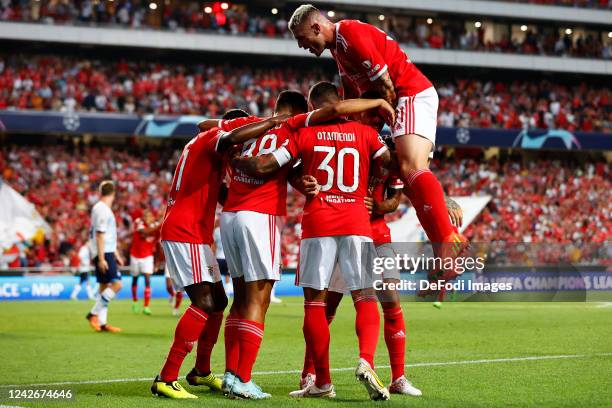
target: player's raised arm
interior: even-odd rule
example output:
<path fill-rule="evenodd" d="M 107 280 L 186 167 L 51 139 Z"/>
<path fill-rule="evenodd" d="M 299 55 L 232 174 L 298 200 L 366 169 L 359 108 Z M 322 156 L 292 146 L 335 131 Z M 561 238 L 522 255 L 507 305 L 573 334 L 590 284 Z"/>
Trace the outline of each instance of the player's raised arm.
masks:
<path fill-rule="evenodd" d="M 200 131 L 206 131 L 211 129 L 215 127 L 219 127 L 220 121 L 220 119 L 206 119 L 198 123 L 197 127 L 198 127 Z"/>
<path fill-rule="evenodd" d="M 223 134 L 219 138 L 217 149 L 218 152 L 224 152 L 233 146 L 244 142 L 250 139 L 258 137 L 278 125 L 285 122 L 289 117 L 289 115 L 278 115 L 262 121 L 245 125 Z"/>
<path fill-rule="evenodd" d="M 340 101 L 338 103 L 315 110 L 309 113 L 303 126 L 312 126 L 322 124 L 334 119 L 364 112 L 369 110 L 378 109 L 379 113 L 385 118 L 385 122 L 392 125 L 395 119 L 395 110 L 390 104 L 383 99 L 349 99 Z"/>

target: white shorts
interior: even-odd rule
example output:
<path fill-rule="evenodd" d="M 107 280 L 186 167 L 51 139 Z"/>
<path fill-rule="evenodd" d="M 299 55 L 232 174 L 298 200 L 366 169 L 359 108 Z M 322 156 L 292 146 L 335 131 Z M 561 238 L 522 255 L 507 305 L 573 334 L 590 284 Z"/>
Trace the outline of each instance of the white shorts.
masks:
<path fill-rule="evenodd" d="M 337 265 L 331 277 L 328 290 L 332 292 L 341 293 L 347 296 L 350 292 L 342 275 Z M 395 258 L 396 253 L 391 243 L 385 243 L 375 247 L 377 258 Z M 400 271 L 395 267 L 391 269 L 385 269 L 382 275 L 382 279 L 400 279 Z M 374 274 L 374 279 L 380 279 L 379 275 Z"/>
<path fill-rule="evenodd" d="M 141 274 L 153 274 L 154 270 L 154 257 L 150 256 L 143 258 L 138 258 L 130 255 L 130 272 L 131 276 L 138 276 Z"/>
<path fill-rule="evenodd" d="M 244 277 L 245 282 L 251 282 L 259 280 L 280 280 L 280 267 L 281 263 L 280 250 L 280 232 L 277 221 L 279 217 L 272 215 L 249 211 L 239 211 L 237 212 L 222 212 L 221 217 L 221 238 L 228 268 L 231 278 Z"/>
<path fill-rule="evenodd" d="M 337 265 L 347 291 L 357 290 L 372 287 L 372 273 L 371 266 L 375 254 L 372 239 L 364 236 L 350 235 L 321 237 L 302 239 L 300 246 L 300 259 L 296 282 L 299 286 L 322 290 L 330 287 L 331 279 Z"/>
<path fill-rule="evenodd" d="M 161 241 L 166 260 L 166 270 L 172 281 L 175 290 L 180 290 L 187 286 L 203 282 L 215 283 L 221 281 L 219 267 L 212 251 L 209 245 L 186 243 L 170 241 Z"/>
<path fill-rule="evenodd" d="M 435 87 L 431 87 L 413 96 L 399 98 L 396 108 L 396 121 L 393 127 L 392 134 L 393 138 L 409 134 L 416 134 L 430 140 L 435 147 L 436 137 L 437 115 L 439 99 Z"/>

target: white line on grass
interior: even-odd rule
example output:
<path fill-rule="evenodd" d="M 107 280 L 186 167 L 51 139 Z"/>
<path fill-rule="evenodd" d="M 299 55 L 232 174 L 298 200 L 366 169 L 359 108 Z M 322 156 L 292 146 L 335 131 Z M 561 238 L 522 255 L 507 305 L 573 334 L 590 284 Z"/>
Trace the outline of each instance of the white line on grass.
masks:
<path fill-rule="evenodd" d="M 555 355 L 491 359 L 469 360 L 441 362 L 433 362 L 406 364 L 405 366 L 409 368 L 440 366 L 465 365 L 516 362 L 527 361 L 553 360 L 562 359 L 572 359 L 602 357 L 612 356 L 612 353 L 598 353 L 596 354 Z M 154 378 L 150 377 L 140 378 L 130 378 L 99 380 L 71 381 L 47 383 L 25 384 L 0 384 L 0 388 L 38 387 L 73 385 L 101 384 L 150 381 Z M 302 370 L 287 370 L 283 371 L 263 371 L 253 372 L 252 375 L 300 374 Z M 330 371 L 335 372 L 353 371 L 356 367 L 345 367 L 343 368 L 331 368 Z M 388 369 L 390 365 L 377 365 L 377 368 Z"/>

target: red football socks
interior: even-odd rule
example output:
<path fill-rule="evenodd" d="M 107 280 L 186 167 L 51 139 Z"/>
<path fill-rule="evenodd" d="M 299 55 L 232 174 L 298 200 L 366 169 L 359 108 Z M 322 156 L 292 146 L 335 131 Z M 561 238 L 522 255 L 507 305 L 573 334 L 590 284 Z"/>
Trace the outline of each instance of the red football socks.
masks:
<path fill-rule="evenodd" d="M 302 379 L 308 374 L 314 374 L 315 372 L 314 360 L 313 359 L 312 352 L 309 348 L 307 344 L 306 345 L 302 375 Z M 327 316 L 326 314 L 326 319 L 329 327 L 335 316 Z"/>
<path fill-rule="evenodd" d="M 326 306 L 325 302 L 305 301 L 304 306 L 305 311 L 303 331 L 307 346 L 311 353 L 315 368 L 316 380 L 316 385 L 320 387 L 331 383 L 329 367 L 329 354 L 330 334 L 325 312 Z"/>
<path fill-rule="evenodd" d="M 224 332 L 225 354 L 226 364 L 225 371 L 228 372 L 236 373 L 238 367 L 239 355 L 238 327 L 239 317 L 236 313 L 230 313 L 225 320 Z"/>
<path fill-rule="evenodd" d="M 377 305 L 377 300 L 375 296 L 363 296 L 355 299 L 354 304 L 356 311 L 355 329 L 358 338 L 360 359 L 361 357 L 368 362 L 373 369 L 374 367 L 374 356 L 376 349 L 378 340 L 380 325 L 380 317 Z"/>
<path fill-rule="evenodd" d="M 163 368 L 160 375 L 163 382 L 168 382 L 175 381 L 178 377 L 179 370 L 186 356 L 192 349 L 194 344 L 198 339 L 206 324 L 208 317 L 204 311 L 191 305 L 186 311 L 179 321 L 176 328 L 173 343 Z"/>
<path fill-rule="evenodd" d="M 392 309 L 384 310 L 384 337 L 387 347 L 389 355 L 392 375 L 392 382 L 404 375 L 405 354 L 406 332 L 402 309 L 399 307 Z"/>
<path fill-rule="evenodd" d="M 453 231 L 445 201 L 444 193 L 441 184 L 433 173 L 428 169 L 421 169 L 416 171 L 411 172 L 405 182 L 407 187 L 405 191 L 415 209 L 420 222 L 426 232 L 428 237 L 432 243 L 442 243 L 443 239 L 450 235 Z"/>
<path fill-rule="evenodd" d="M 264 324 L 253 321 L 244 319 L 240 319 L 237 327 L 239 346 L 240 350 L 237 370 L 236 374 L 242 382 L 246 383 L 251 380 L 251 373 L 263 338 L 264 328 Z"/>
<path fill-rule="evenodd" d="M 198 340 L 196 361 L 195 366 L 199 373 L 204 374 L 208 374 L 211 372 L 210 363 L 212 350 L 217 341 L 220 329 L 223 319 L 223 312 L 215 312 L 209 314 L 205 329 L 201 333 Z"/>
<path fill-rule="evenodd" d="M 151 288 L 149 287 L 145 287 L 144 292 L 144 307 L 148 307 L 150 303 L 151 297 Z"/>

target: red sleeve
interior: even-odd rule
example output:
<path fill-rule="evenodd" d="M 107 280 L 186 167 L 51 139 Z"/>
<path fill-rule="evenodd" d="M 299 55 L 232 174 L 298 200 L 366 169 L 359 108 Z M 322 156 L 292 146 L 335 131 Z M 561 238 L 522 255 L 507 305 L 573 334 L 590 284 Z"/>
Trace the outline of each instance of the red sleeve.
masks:
<path fill-rule="evenodd" d="M 388 68 L 383 57 L 375 45 L 372 39 L 372 35 L 367 24 L 356 21 L 348 21 L 346 22 L 341 22 L 338 27 L 338 35 L 342 38 L 341 43 L 346 44 L 345 48 L 345 52 L 356 66 L 361 66 L 367 68 L 367 76 L 370 81 L 374 81 L 384 74 Z M 375 30 L 377 28 L 372 27 L 370 27 Z"/>
<path fill-rule="evenodd" d="M 302 128 L 307 127 L 311 124 L 309 124 L 310 117 L 314 111 L 305 113 L 299 114 L 292 117 L 285 123 L 291 131 L 296 131 Z"/>
<path fill-rule="evenodd" d="M 218 155 L 217 145 L 221 135 L 227 133 L 219 129 L 213 128 L 213 129 L 200 133 L 197 137 L 197 139 L 194 143 L 194 145 L 200 144 L 202 146 L 202 150 L 208 154 Z"/>
<path fill-rule="evenodd" d="M 254 116 L 249 116 L 247 117 L 243 117 L 229 120 L 225 120 L 219 119 L 219 127 L 224 131 L 228 132 L 240 127 L 248 124 L 262 121 L 264 119 Z"/>
<path fill-rule="evenodd" d="M 291 133 L 291 134 L 287 139 L 283 145 L 291 155 L 293 158 L 297 158 L 299 153 L 298 149 L 299 149 L 297 137 L 298 133 Z"/>
<path fill-rule="evenodd" d="M 369 152 L 372 158 L 375 159 L 385 152 L 388 148 L 376 131 L 372 128 L 368 128 L 370 129 L 368 141 L 369 141 Z"/>

